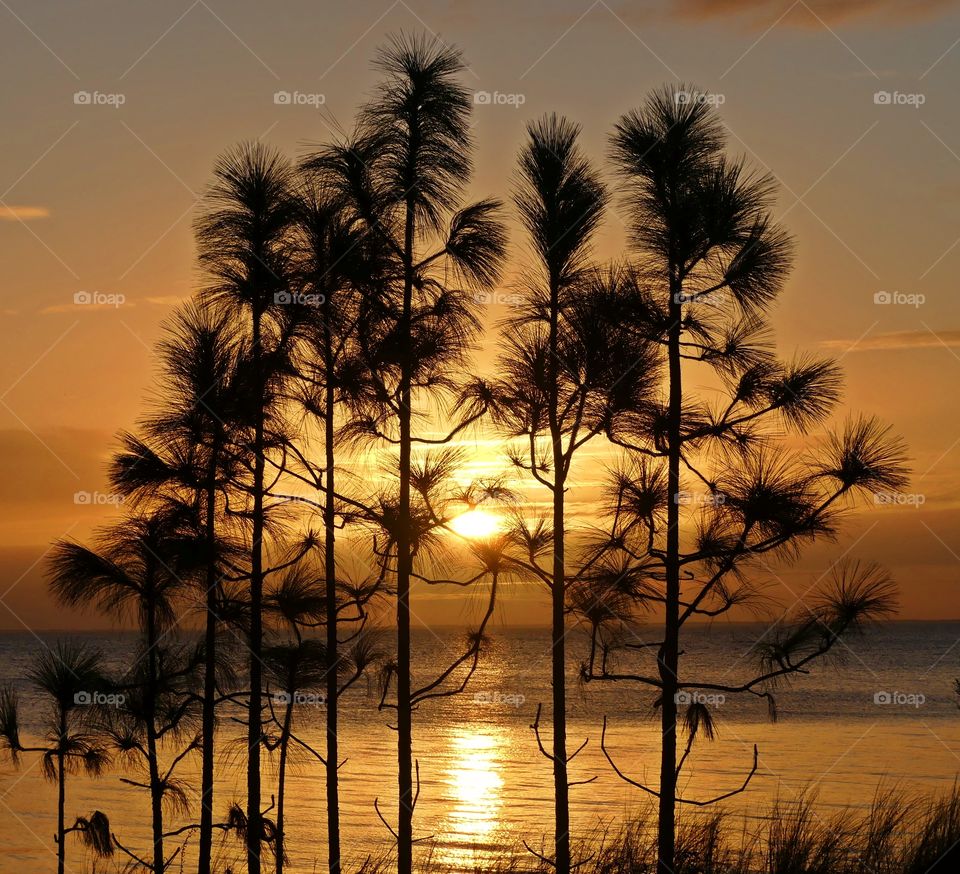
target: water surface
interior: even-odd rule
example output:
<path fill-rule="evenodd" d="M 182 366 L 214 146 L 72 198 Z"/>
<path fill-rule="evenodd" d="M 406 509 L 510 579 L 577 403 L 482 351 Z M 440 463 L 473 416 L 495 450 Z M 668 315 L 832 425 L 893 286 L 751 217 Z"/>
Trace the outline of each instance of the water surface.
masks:
<path fill-rule="evenodd" d="M 720 731 L 716 740 L 696 746 L 682 789 L 689 798 L 707 798 L 739 786 L 751 765 L 754 743 L 759 746 L 759 767 L 748 791 L 729 802 L 731 809 L 755 815 L 775 796 L 793 798 L 803 791 L 816 791 L 823 812 L 847 805 L 867 807 L 881 780 L 920 792 L 948 788 L 960 769 L 960 717 L 952 685 L 960 673 L 960 622 L 887 623 L 842 647 L 843 665 L 821 665 L 777 693 L 779 721 L 771 724 L 765 703 L 749 696 L 712 703 Z M 470 871 L 523 840 L 538 848 L 549 830 L 552 805 L 551 764 L 539 754 L 531 725 L 539 702 L 545 706 L 543 741 L 549 749 L 549 637 L 545 630 L 500 629 L 467 694 L 425 704 L 415 715 L 415 755 L 420 763 L 421 787 L 415 825 L 421 852 L 452 871 Z M 646 796 L 613 775 L 599 748 L 601 719 L 609 717 L 608 746 L 624 773 L 654 786 L 658 764 L 656 715 L 651 692 L 631 684 L 580 684 L 576 677 L 584 640 L 574 631 L 569 640 L 569 750 L 590 741 L 571 766 L 571 780 L 597 779 L 570 792 L 575 838 L 618 823 L 646 808 Z M 388 849 L 392 839 L 372 808 L 376 798 L 388 819 L 395 817 L 394 733 L 388 726 L 393 714 L 378 711 L 374 684 L 353 690 L 343 702 L 341 792 L 344 853 L 357 862 Z M 0 767 L 0 871 L 54 871 L 55 788 L 43 780 L 36 756 L 26 755 L 17 771 L 5 757 Z M 291 874 L 322 870 L 325 844 L 324 776 L 320 764 L 306 755 L 298 757 L 287 790 L 288 844 Z M 67 819 L 99 808 L 109 815 L 114 831 L 126 845 L 142 849 L 148 842 L 147 794 L 120 782 L 116 768 L 97 780 L 70 778 Z M 762 625 L 726 624 L 691 629 L 684 643 L 686 675 L 726 683 L 749 676 L 750 646 L 765 631 Z M 24 678 L 40 646 L 51 645 L 55 635 L 0 634 L 0 683 L 14 683 L 23 698 L 25 739 L 37 731 L 41 712 Z M 241 726 L 223 721 L 217 810 L 243 794 Z M 461 631 L 416 631 L 414 673 L 422 681 L 457 652 Z M 130 635 L 82 635 L 105 652 L 115 670 L 130 663 L 135 641 Z M 297 731 L 312 747 L 323 749 L 322 706 L 306 704 L 297 707 Z M 92 870 L 83 850 L 71 841 L 67 865 L 74 874 Z M 217 849 L 222 862 L 240 858 L 239 848 L 230 840 Z M 195 839 L 182 849 L 185 872 L 196 862 Z M 265 763 L 265 798 L 275 784 L 274 763 Z M 195 789 L 198 761 L 179 771 Z"/>

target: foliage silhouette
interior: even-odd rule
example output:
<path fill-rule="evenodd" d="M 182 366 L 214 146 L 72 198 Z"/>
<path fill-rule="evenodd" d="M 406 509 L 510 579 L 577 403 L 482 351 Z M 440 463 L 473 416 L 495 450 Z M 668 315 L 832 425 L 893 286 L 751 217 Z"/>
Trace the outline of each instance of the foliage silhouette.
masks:
<path fill-rule="evenodd" d="M 655 92 L 642 107 L 621 117 L 612 136 L 612 154 L 623 184 L 622 202 L 634 252 L 628 296 L 620 315 L 636 337 L 638 357 L 648 357 L 652 344 L 667 380 L 662 392 L 610 420 L 606 436 L 626 450 L 626 463 L 612 476 L 609 492 L 609 531 L 597 539 L 597 548 L 619 575 L 591 574 L 579 581 L 574 606 L 592 625 L 591 651 L 582 672 L 585 680 L 635 681 L 654 690 L 660 714 L 662 743 L 659 786 L 655 790 L 627 777 L 604 751 L 617 773 L 659 799 L 658 871 L 673 872 L 676 846 L 675 811 L 677 804 L 704 804 L 744 791 L 757 766 L 757 751 L 744 785 L 707 802 L 677 796 L 677 781 L 698 735 L 711 737 L 714 717 L 702 695 L 750 692 L 773 704 L 772 686 L 832 650 L 844 634 L 893 612 L 895 590 L 884 572 L 873 567 L 837 565 L 817 601 L 779 624 L 757 650 L 757 673 L 740 683 L 681 675 L 681 630 L 692 617 L 716 617 L 757 598 L 756 579 L 815 540 L 834 537 L 844 509 L 878 489 L 900 490 L 906 482 L 904 445 L 873 419 L 851 419 L 842 432 L 800 454 L 790 451 L 785 434 L 806 435 L 830 416 L 840 398 L 840 374 L 834 362 L 803 356 L 784 363 L 774 357 L 767 316 L 787 276 L 791 258 L 791 240 L 769 218 L 773 181 L 726 157 L 720 121 L 704 102 L 683 102 L 680 85 Z M 651 608 L 662 617 L 662 641 L 631 646 L 630 622 Z M 724 400 L 709 405 L 692 395 L 688 371 L 702 375 L 705 367 L 719 386 Z M 616 663 L 623 658 L 654 659 L 651 668 L 625 668 Z M 682 726 L 688 738 L 678 758 L 678 737 Z"/>
<path fill-rule="evenodd" d="M 74 831 L 99 856 L 108 857 L 113 853 L 108 820 L 104 813 L 95 810 L 90 817 L 78 817 L 73 826 L 67 828 L 65 819 L 67 776 L 78 772 L 98 777 L 110 763 L 109 752 L 99 734 L 90 724 L 96 709 L 90 706 L 96 693 L 107 694 L 110 685 L 104 674 L 100 652 L 72 641 L 60 641 L 53 647 L 40 650 L 28 675 L 29 682 L 45 699 L 43 746 L 24 746 L 20 737 L 20 706 L 17 694 L 10 688 L 0 689 L 0 740 L 16 763 L 22 753 L 40 754 L 43 777 L 57 784 L 57 830 L 55 836 L 58 874 L 64 874 L 66 862 L 66 836 Z"/>

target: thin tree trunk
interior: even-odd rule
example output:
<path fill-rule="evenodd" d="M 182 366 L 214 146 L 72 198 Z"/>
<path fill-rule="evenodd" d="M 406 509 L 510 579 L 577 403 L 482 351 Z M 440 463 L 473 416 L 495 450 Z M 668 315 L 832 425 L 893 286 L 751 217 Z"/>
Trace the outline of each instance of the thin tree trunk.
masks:
<path fill-rule="evenodd" d="M 206 576 L 206 608 L 204 686 L 202 709 L 201 815 L 200 820 L 198 858 L 198 874 L 211 874 L 213 831 L 215 722 L 216 669 L 216 606 L 217 569 L 215 561 L 216 509 L 216 475 L 218 451 L 215 443 L 212 448 L 206 493 L 205 535 L 209 552 L 209 560 Z"/>
<path fill-rule="evenodd" d="M 564 502 L 561 490 L 554 493 L 553 521 L 555 536 L 552 603 L 552 696 L 553 718 L 553 767 L 555 794 L 555 866 L 558 874 L 569 874 L 571 862 L 570 847 L 569 796 L 566 750 L 565 657 L 565 619 L 564 578 L 565 574 L 563 541 L 564 521 Z"/>
<path fill-rule="evenodd" d="M 64 755 L 61 750 L 57 756 L 58 794 L 57 854 L 58 864 L 57 870 L 59 874 L 64 874 L 65 867 L 65 770 Z M 66 737 L 67 730 L 65 713 L 61 713 L 60 722 L 60 743 L 62 747 Z"/>
<path fill-rule="evenodd" d="M 410 481 L 411 473 L 411 381 L 410 342 L 413 278 L 414 211 L 412 199 L 407 200 L 404 253 L 405 259 L 404 293 L 401 338 L 402 344 L 399 425 L 399 529 L 397 535 L 397 657 L 398 803 L 398 874 L 412 874 L 413 816 L 412 711 L 411 705 L 410 648 L 410 579 L 412 570 Z"/>
<path fill-rule="evenodd" d="M 151 815 L 153 846 L 152 856 L 154 874 L 164 874 L 163 825 L 162 807 L 163 793 L 159 771 L 156 717 L 156 697 L 158 684 L 157 635 L 155 616 L 152 609 L 147 610 L 146 644 L 148 649 L 148 672 L 145 707 L 147 746 L 147 755 L 151 801 Z"/>
<path fill-rule="evenodd" d="M 549 342 L 549 423 L 551 435 L 554 479 L 553 494 L 553 553 L 551 623 L 552 651 L 552 694 L 553 762 L 555 814 L 555 869 L 558 874 L 569 874 L 571 862 L 569 816 L 569 786 L 567 770 L 566 736 L 565 615 L 565 541 L 564 498 L 565 476 L 561 424 L 558 418 L 559 394 L 557 361 L 560 308 L 558 281 L 551 277 L 551 300 Z"/>
<path fill-rule="evenodd" d="M 163 831 L 162 801 L 163 795 L 158 766 L 156 733 L 150 721 L 147 728 L 147 742 L 149 777 L 151 792 L 151 813 L 153 844 L 153 868 L 154 874 L 164 874 Z"/>
<path fill-rule="evenodd" d="M 671 263 L 668 342 L 669 398 L 667 432 L 668 454 L 668 482 L 667 535 L 665 569 L 666 583 L 664 642 L 659 654 L 658 666 L 662 687 L 661 712 L 661 761 L 658 821 L 658 874 L 674 874 L 675 818 L 677 775 L 677 704 L 676 697 L 678 677 L 680 576 L 679 535 L 679 486 L 682 404 L 681 359 L 681 310 L 680 295 L 682 286 Z"/>
<path fill-rule="evenodd" d="M 283 874 L 284 862 L 284 815 L 285 781 L 289 741 L 291 731 L 292 713 L 296 692 L 291 689 L 290 698 L 286 707 L 280 742 L 280 752 L 278 768 L 278 788 L 276 830 L 276 874 Z"/>
<path fill-rule="evenodd" d="M 335 549 L 335 471 L 334 430 L 335 390 L 332 382 L 334 368 L 329 308 L 324 322 L 325 381 L 325 463 L 327 496 L 324 511 L 325 542 L 326 652 L 327 662 L 326 685 L 326 789 L 328 836 L 328 862 L 329 874 L 340 874 L 340 833 L 338 767 L 339 757 L 338 732 L 339 667 Z"/>
<path fill-rule="evenodd" d="M 250 650 L 249 677 L 247 798 L 247 874 L 260 874 L 260 859 L 262 836 L 261 798 L 262 680 L 262 621 L 264 498 L 264 416 L 265 392 L 261 340 L 261 314 L 255 311 L 253 318 L 251 354 L 255 370 L 254 377 L 257 403 L 253 451 L 254 459 L 250 594 L 250 622 L 248 646 Z"/>

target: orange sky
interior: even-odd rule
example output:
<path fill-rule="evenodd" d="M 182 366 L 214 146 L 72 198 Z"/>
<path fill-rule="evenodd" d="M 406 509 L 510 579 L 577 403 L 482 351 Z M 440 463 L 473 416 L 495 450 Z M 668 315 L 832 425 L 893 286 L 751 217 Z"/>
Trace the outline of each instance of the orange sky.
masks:
<path fill-rule="evenodd" d="M 841 356 L 847 375 L 847 407 L 879 414 L 907 438 L 914 461 L 912 492 L 924 495 L 922 507 L 877 507 L 851 520 L 841 543 L 813 550 L 798 567 L 778 573 L 779 593 L 788 604 L 841 552 L 885 562 L 901 584 L 904 618 L 960 617 L 960 404 L 960 299 L 953 290 L 960 261 L 960 13 L 955 2 L 694 0 L 675 3 L 562 0 L 558 2 L 261 2 L 219 0 L 81 3 L 0 2 L 0 112 L 0 310 L 4 327 L 0 359 L 0 628 L 63 628 L 87 621 L 51 608 L 39 573 L 49 541 L 66 534 L 81 539 L 112 513 L 103 471 L 115 431 L 132 424 L 149 385 L 159 324 L 198 284 L 190 224 L 216 155 L 240 139 L 262 137 L 294 156 L 344 126 L 376 80 L 368 61 L 387 34 L 402 29 L 434 32 L 465 50 L 468 86 L 492 96 L 474 111 L 477 154 L 473 194 L 506 197 L 525 120 L 554 109 L 583 123 L 585 147 L 599 159 L 612 122 L 661 83 L 681 79 L 716 97 L 735 152 L 743 152 L 782 181 L 777 215 L 796 236 L 799 260 L 774 315 L 780 348 L 787 355 L 800 348 Z M 540 621 L 542 593 L 530 590 L 504 609 L 511 621 Z M 598 256 L 614 256 L 622 249 L 623 229 L 612 209 L 601 235 Z M 426 619 L 450 616 L 445 603 L 423 603 Z M 591 492 L 584 486 L 570 497 L 582 512 Z M 491 324 L 506 311 L 496 302 L 488 308 Z M 581 482 L 592 482 L 597 467 L 587 464 Z M 78 491 L 96 496 L 77 504 Z M 489 342 L 479 362 L 489 365 Z"/>

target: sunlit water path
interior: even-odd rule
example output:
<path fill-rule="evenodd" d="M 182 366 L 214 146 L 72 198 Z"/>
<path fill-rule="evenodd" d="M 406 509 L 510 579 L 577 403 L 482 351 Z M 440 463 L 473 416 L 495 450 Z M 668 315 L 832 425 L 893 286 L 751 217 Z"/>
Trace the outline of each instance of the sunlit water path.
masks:
<path fill-rule="evenodd" d="M 843 666 L 819 668 L 779 694 L 780 722 L 771 725 L 763 702 L 727 700 L 717 707 L 719 739 L 697 746 L 684 793 L 703 798 L 739 786 L 751 764 L 753 743 L 760 745 L 759 769 L 749 791 L 730 804 L 757 814 L 772 797 L 792 798 L 805 789 L 814 789 L 824 810 L 846 805 L 867 806 L 879 782 L 898 782 L 904 789 L 947 789 L 960 769 L 960 716 L 953 693 L 954 679 L 960 676 L 960 623 L 890 623 L 851 643 Z M 416 755 L 420 762 L 421 784 L 416 823 L 421 853 L 449 870 L 470 871 L 524 840 L 537 848 L 550 828 L 551 764 L 539 754 L 531 727 L 538 703 L 550 704 L 548 638 L 542 630 L 499 630 L 492 650 L 467 694 L 426 704 L 415 717 Z M 581 837 L 612 826 L 646 808 L 642 793 L 615 778 L 598 747 L 603 714 L 609 716 L 608 747 L 622 769 L 636 779 L 654 784 L 657 770 L 657 726 L 651 713 L 651 696 L 630 686 L 581 686 L 575 677 L 580 641 L 571 635 L 569 749 L 590 741 L 572 765 L 572 780 L 598 779 L 571 791 L 574 832 Z M 394 733 L 387 726 L 391 714 L 377 712 L 375 689 L 360 689 L 345 700 L 343 721 L 342 817 L 345 854 L 358 863 L 389 849 L 389 835 L 372 808 L 375 797 L 387 818 L 395 816 Z M 0 871 L 54 871 L 53 843 L 55 788 L 42 779 L 36 756 L 25 756 L 18 771 L 5 760 L 0 769 Z M 317 762 L 299 756 L 288 780 L 287 809 L 290 874 L 322 870 L 325 844 L 324 776 Z M 101 808 L 127 845 L 145 847 L 148 826 L 146 794 L 121 783 L 115 770 L 96 780 L 73 778 L 68 788 L 68 818 Z M 746 675 L 736 663 L 762 631 L 760 626 L 723 625 L 709 634 L 694 630 L 685 644 L 689 674 L 727 680 Z M 23 679 L 41 642 L 28 634 L 0 635 L 0 681 L 18 685 L 26 711 L 24 736 L 36 731 L 40 714 Z M 240 744 L 228 743 L 240 727 L 225 722 L 217 807 L 241 796 Z M 416 673 L 425 678 L 457 648 L 457 631 L 416 635 Z M 322 708 L 307 703 L 297 709 L 298 731 L 314 748 L 322 748 Z M 85 635 L 118 666 L 129 662 L 133 638 L 123 635 Z M 92 870 L 82 848 L 71 842 L 72 874 Z M 183 871 L 189 871 L 197 853 L 194 840 L 184 847 Z M 218 848 L 223 863 L 240 856 L 234 843 Z M 274 772 L 265 770 L 265 795 L 275 783 Z M 549 747 L 549 725 L 543 726 L 544 741 Z M 195 785 L 195 772 L 182 773 Z"/>

